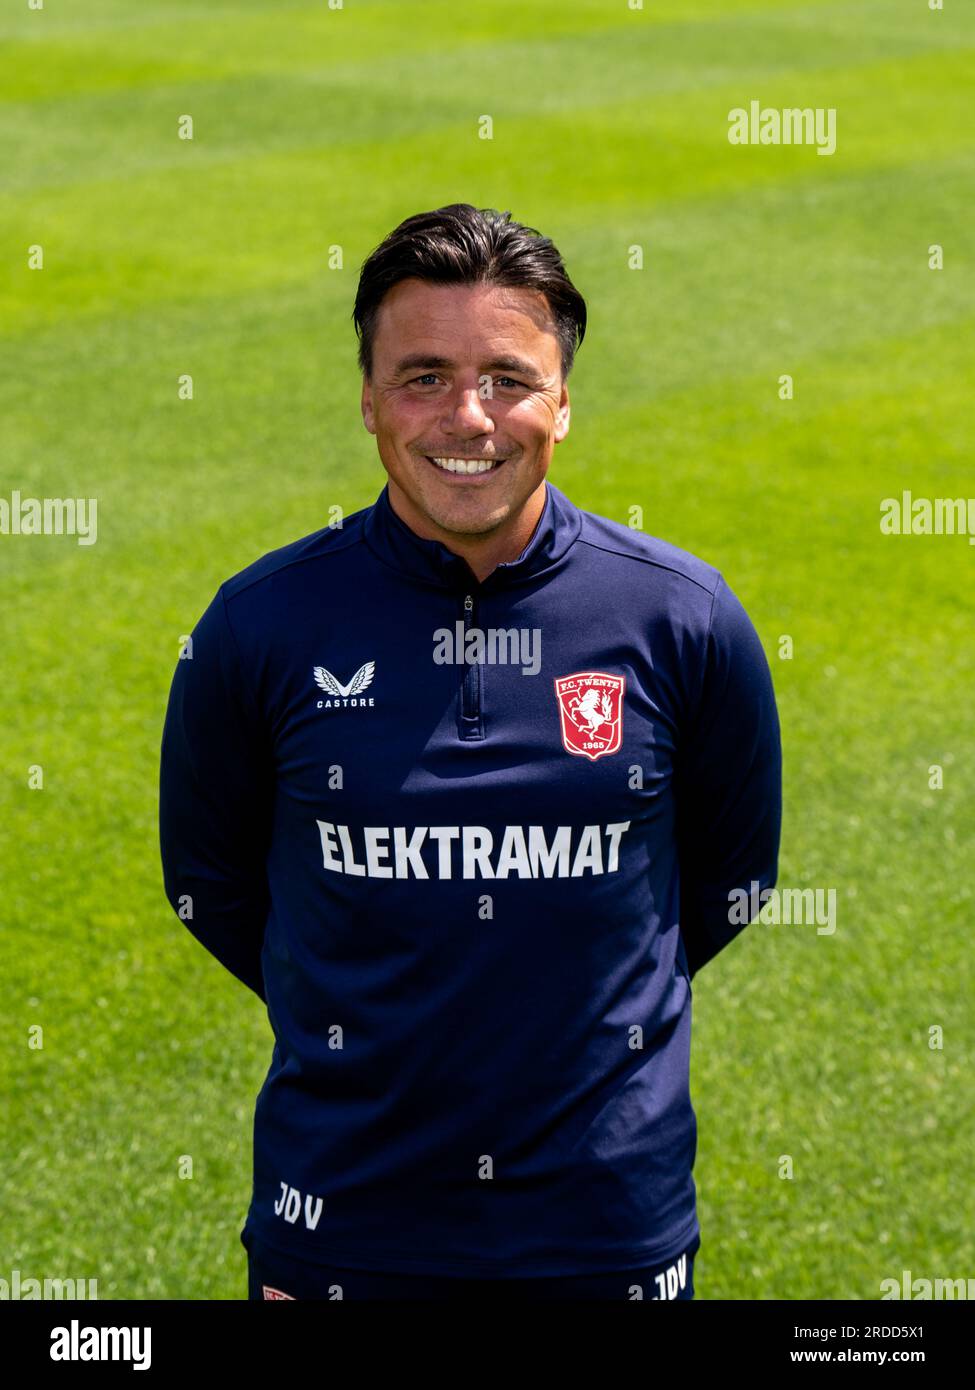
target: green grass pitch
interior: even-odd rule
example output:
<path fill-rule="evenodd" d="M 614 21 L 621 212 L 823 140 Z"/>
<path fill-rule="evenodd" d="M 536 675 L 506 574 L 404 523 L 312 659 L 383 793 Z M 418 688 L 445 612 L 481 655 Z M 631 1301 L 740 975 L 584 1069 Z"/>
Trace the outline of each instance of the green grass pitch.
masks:
<path fill-rule="evenodd" d="M 271 1055 L 264 1010 L 191 939 L 163 898 L 156 831 L 157 749 L 178 647 L 221 581 L 263 553 L 375 500 L 386 478 L 361 418 L 351 310 L 360 261 L 406 215 L 458 200 L 503 209 L 554 238 L 589 306 L 590 328 L 571 377 L 572 426 L 549 475 L 580 506 L 624 522 L 639 504 L 646 528 L 719 566 L 750 612 L 769 654 L 783 723 L 785 804 L 779 885 L 836 888 L 837 930 L 755 923 L 695 980 L 692 1091 L 700 1128 L 698 1298 L 879 1298 L 882 1277 L 975 1275 L 975 1184 L 972 1180 L 975 551 L 963 536 L 882 536 L 883 497 L 967 497 L 972 486 L 974 15 L 956 0 L 933 12 L 923 0 L 648 0 L 641 12 L 618 0 L 503 0 L 484 6 L 380 0 L 296 4 L 93 0 L 82 8 L 47 1 L 42 11 L 11 5 L 0 19 L 0 429 L 0 495 L 97 497 L 98 540 L 0 535 L 0 861 L 2 868 L 0 1276 L 98 1278 L 99 1298 L 243 1298 L 247 1287 L 239 1232 L 249 1199 L 252 1107 Z M 756 99 L 767 107 L 836 108 L 837 150 L 730 145 L 727 113 Z M 493 117 L 493 140 L 477 138 L 481 115 Z"/>

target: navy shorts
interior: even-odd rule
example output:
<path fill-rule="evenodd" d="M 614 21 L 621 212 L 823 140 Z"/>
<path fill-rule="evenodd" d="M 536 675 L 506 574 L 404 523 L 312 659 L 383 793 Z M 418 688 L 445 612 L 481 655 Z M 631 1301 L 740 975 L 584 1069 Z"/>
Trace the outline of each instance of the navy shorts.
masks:
<path fill-rule="evenodd" d="M 583 1300 L 589 1301 L 688 1300 L 693 1298 L 693 1262 L 701 1242 L 698 1235 L 683 1254 L 663 1264 L 614 1272 L 551 1277 L 489 1279 L 353 1269 L 294 1260 L 249 1235 L 241 1238 L 248 1252 L 248 1300 L 340 1300 L 344 1299 L 450 1301 L 490 1298 L 505 1302 Z"/>

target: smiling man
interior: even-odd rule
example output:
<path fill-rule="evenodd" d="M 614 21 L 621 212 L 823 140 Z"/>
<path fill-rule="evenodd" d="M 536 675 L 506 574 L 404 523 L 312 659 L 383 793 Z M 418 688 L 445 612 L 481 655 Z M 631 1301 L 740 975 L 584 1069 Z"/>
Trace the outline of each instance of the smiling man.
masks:
<path fill-rule="evenodd" d="M 374 505 L 266 556 L 220 586 L 174 675 L 162 744 L 160 828 L 166 894 L 191 933 L 266 1003 L 276 1045 L 255 1113 L 253 1194 L 244 1232 L 251 1298 L 691 1299 L 699 1237 L 693 1176 L 697 1125 L 689 1094 L 691 978 L 741 930 L 740 892 L 776 884 L 781 808 L 780 733 L 769 667 L 751 621 L 718 570 L 684 550 L 579 508 L 546 479 L 555 447 L 569 432 L 568 378 L 587 312 L 552 241 L 503 215 L 461 203 L 406 219 L 364 262 L 355 303 L 364 419 L 388 478 Z"/>
<path fill-rule="evenodd" d="M 440 541 L 462 556 L 480 581 L 500 563 L 516 558 L 527 544 L 542 513 L 546 494 L 545 477 L 555 445 L 569 433 L 569 397 L 557 333 L 543 293 L 528 287 L 489 284 L 432 284 L 415 277 L 400 280 L 381 300 L 381 329 L 371 343 L 371 370 L 363 377 L 362 410 L 366 427 L 376 435 L 380 456 L 389 476 L 387 498 L 398 516 L 418 535 Z"/>

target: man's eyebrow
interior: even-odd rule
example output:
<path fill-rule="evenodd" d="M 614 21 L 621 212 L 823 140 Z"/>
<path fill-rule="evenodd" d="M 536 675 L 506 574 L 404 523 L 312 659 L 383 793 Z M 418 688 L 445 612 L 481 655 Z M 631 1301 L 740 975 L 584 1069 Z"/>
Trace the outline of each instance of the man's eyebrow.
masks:
<path fill-rule="evenodd" d="M 418 352 L 400 358 L 394 369 L 394 374 L 399 375 L 409 370 L 419 369 L 451 368 L 456 365 L 450 358 Z M 514 355 L 500 355 L 484 365 L 484 371 L 513 371 L 519 374 L 533 378 L 537 376 L 537 370 L 534 365 Z"/>

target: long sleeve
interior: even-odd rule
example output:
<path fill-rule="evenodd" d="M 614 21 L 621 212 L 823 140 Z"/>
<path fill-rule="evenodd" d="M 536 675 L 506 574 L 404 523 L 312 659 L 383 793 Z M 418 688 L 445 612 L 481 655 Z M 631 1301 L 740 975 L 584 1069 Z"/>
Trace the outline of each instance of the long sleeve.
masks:
<path fill-rule="evenodd" d="M 261 952 L 269 904 L 266 869 L 273 801 L 273 774 L 267 741 L 234 640 L 221 587 L 193 631 L 191 654 L 180 658 L 173 678 L 161 743 L 159 825 L 163 878 L 167 898 L 192 935 L 241 981 L 265 1000 Z"/>
<path fill-rule="evenodd" d="M 733 889 L 750 893 L 754 881 L 760 890 L 774 887 L 777 878 L 781 817 L 781 749 L 779 720 L 769 666 L 759 638 L 743 606 L 721 576 L 713 600 L 700 689 L 682 738 L 675 774 L 681 907 L 680 926 L 691 976 L 725 947 L 746 925 L 728 899 Z"/>

